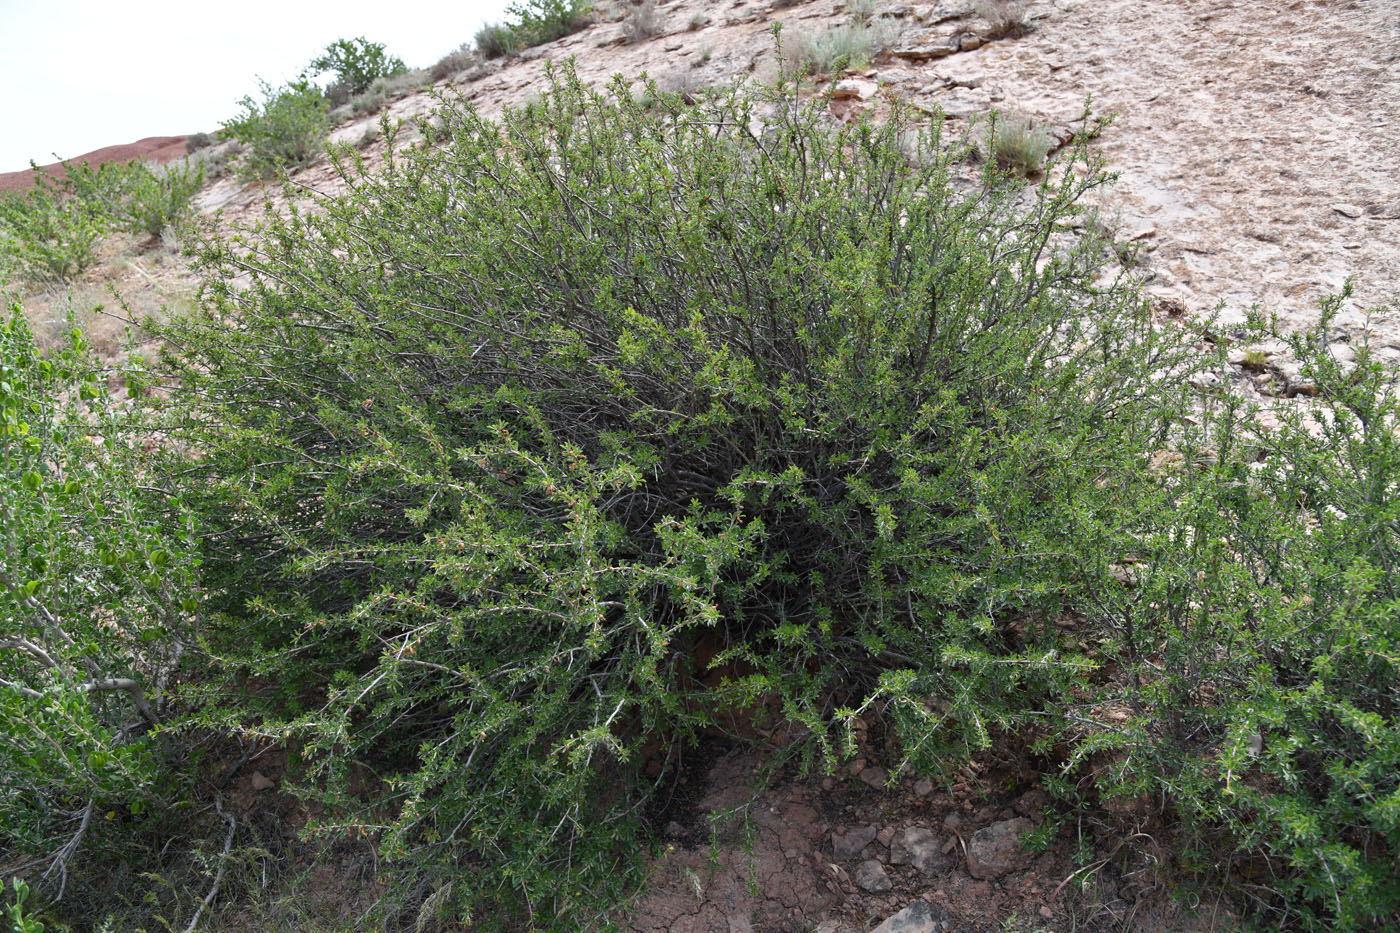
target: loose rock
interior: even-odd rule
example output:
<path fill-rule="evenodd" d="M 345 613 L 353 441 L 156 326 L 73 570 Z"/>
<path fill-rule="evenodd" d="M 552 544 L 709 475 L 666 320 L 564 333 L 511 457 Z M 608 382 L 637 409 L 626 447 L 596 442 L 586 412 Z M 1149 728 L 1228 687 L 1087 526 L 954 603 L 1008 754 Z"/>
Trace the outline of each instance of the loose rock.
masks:
<path fill-rule="evenodd" d="M 833 90 L 832 99 L 837 100 L 868 100 L 878 94 L 879 86 L 876 81 L 858 78 L 849 78 L 838 82 Z"/>
<path fill-rule="evenodd" d="M 853 878 L 857 886 L 866 892 L 875 893 L 891 890 L 892 885 L 883 866 L 878 860 L 870 859 L 861 863 L 854 872 Z"/>
<path fill-rule="evenodd" d="M 967 850 L 969 872 L 977 879 L 988 880 L 999 878 L 1021 866 L 1028 860 L 1029 854 L 1020 843 L 1019 838 L 1021 834 L 1033 828 L 1034 824 L 1026 818 L 1018 818 L 996 822 L 978 831 L 969 842 Z"/>
<path fill-rule="evenodd" d="M 897 865 L 910 864 L 926 875 L 931 875 L 945 869 L 948 864 L 938 837 L 931 831 L 923 827 L 909 827 L 896 834 L 891 845 L 891 863 Z"/>
<path fill-rule="evenodd" d="M 859 776 L 861 781 L 874 789 L 879 790 L 883 789 L 888 779 L 888 772 L 884 768 L 877 766 L 873 766 L 863 769 Z"/>
<path fill-rule="evenodd" d="M 943 909 L 926 901 L 918 901 L 885 920 L 871 933 L 952 933 L 952 925 Z"/>
<path fill-rule="evenodd" d="M 838 860 L 851 860 L 857 858 L 864 849 L 874 840 L 878 830 L 873 824 L 862 828 L 851 829 L 842 834 L 833 833 L 832 838 L 833 851 Z"/>

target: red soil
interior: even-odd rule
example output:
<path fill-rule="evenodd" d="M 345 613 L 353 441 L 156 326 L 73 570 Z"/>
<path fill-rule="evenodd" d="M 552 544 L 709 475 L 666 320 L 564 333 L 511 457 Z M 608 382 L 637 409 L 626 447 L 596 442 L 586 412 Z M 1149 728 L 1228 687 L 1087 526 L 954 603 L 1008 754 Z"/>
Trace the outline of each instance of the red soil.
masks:
<path fill-rule="evenodd" d="M 104 147 L 68 160 L 75 163 L 85 161 L 94 165 L 110 161 L 127 161 L 133 159 L 149 161 L 165 162 L 183 157 L 186 153 L 185 143 L 188 136 L 149 137 L 130 144 Z M 32 186 L 35 173 L 32 169 L 0 174 L 0 191 L 25 190 Z M 42 167 L 50 174 L 60 178 L 65 174 L 62 163 L 53 163 Z"/>

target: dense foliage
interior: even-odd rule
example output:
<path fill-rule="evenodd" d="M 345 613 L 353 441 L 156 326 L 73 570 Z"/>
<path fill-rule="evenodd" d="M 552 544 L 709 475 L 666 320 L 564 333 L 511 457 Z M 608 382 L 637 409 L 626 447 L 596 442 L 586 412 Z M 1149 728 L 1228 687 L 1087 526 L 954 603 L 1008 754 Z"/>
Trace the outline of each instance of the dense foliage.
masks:
<path fill-rule="evenodd" d="M 145 501 L 127 447 L 134 442 L 134 415 L 116 410 L 80 334 L 73 330 L 68 347 L 40 359 L 17 307 L 0 326 L 0 723 L 0 852 L 28 856 L 27 864 L 62 893 L 70 865 L 86 839 L 86 849 L 123 848 L 124 833 L 174 802 L 163 795 L 160 728 L 166 722 L 173 676 L 193 635 L 192 534 L 187 515 L 176 509 L 154 510 Z"/>
<path fill-rule="evenodd" d="M 384 44 L 370 41 L 363 37 L 353 39 L 339 39 L 328 45 L 322 54 L 312 60 L 308 68 L 311 73 L 335 72 L 335 83 L 347 97 L 364 93 L 377 79 L 393 77 L 407 71 L 404 61 L 396 57 L 388 55 Z"/>
<path fill-rule="evenodd" d="M 549 42 L 579 31 L 587 25 L 591 4 L 582 0 L 520 0 L 506 8 L 508 19 L 504 24 L 485 24 L 475 35 L 476 50 L 487 59 L 515 53 L 521 49 Z"/>
<path fill-rule="evenodd" d="M 328 101 L 321 89 L 304 77 L 279 88 L 260 81 L 263 100 L 259 102 L 249 95 L 239 102 L 243 112 L 223 123 L 218 133 L 219 139 L 233 139 L 247 147 L 238 167 L 248 177 L 270 177 L 286 170 L 307 164 L 323 152 L 330 125 Z"/>
<path fill-rule="evenodd" d="M 166 327 L 168 396 L 157 424 L 113 406 L 81 343 L 41 360 L 16 316 L 0 332 L 4 545 L 0 601 L 0 839 L 60 876 L 95 812 L 126 810 L 104 831 L 135 830 L 143 808 L 169 804 L 168 760 L 211 732 L 290 756 L 283 785 L 314 802 L 316 838 L 374 840 L 387 893 L 378 925 L 410 928 L 433 911 L 484 926 L 571 930 L 605 925 L 639 879 L 643 807 L 679 746 L 716 729 L 752 736 L 780 720 L 800 737 L 783 752 L 808 767 L 831 767 L 850 747 L 852 717 L 870 710 L 892 725 L 893 748 L 923 774 L 1012 730 L 1058 771 L 1047 783 L 1065 806 L 1123 796 L 1160 802 L 1188 832 L 1182 873 L 1231 881 L 1263 925 L 1358 930 L 1400 918 L 1400 601 L 1400 445 L 1395 376 L 1361 344 L 1347 363 L 1333 356 L 1329 323 L 1342 295 L 1290 347 L 1316 397 L 1280 403 L 1281 428 L 1230 394 L 1201 395 L 1186 378 L 1259 328 L 1228 334 L 1155 316 L 1134 282 L 1107 274 L 1104 242 L 1072 234 L 1083 199 L 1108 180 L 1080 139 L 1029 190 L 990 161 L 968 175 L 969 143 L 893 118 L 832 128 L 789 87 L 686 100 L 584 89 L 566 70 L 539 101 L 493 122 L 452 100 L 376 173 L 339 160 L 343 194 L 290 206 L 241 238 L 202 245 L 203 309 Z"/>
<path fill-rule="evenodd" d="M 305 750 L 306 792 L 327 797 L 338 832 L 353 824 L 382 832 L 385 855 L 417 869 L 476 865 L 454 883 L 463 901 L 518 897 L 542 917 L 608 903 L 617 887 L 598 885 L 629 845 L 632 795 L 604 796 L 604 778 L 634 771 L 649 737 L 675 741 L 769 696 L 830 752 L 839 705 L 885 695 L 899 710 L 911 756 L 926 768 L 948 744 L 977 744 L 1024 709 L 1062 702 L 1093 664 L 1055 645 L 1053 620 L 1108 574 L 1065 529 L 1088 523 L 1111 542 L 1132 505 L 1143 452 L 1164 442 L 1179 389 L 1156 374 L 1179 366 L 1180 347 L 1158 335 L 1133 291 L 1100 287 L 1096 250 L 1050 239 L 1102 174 L 1065 172 L 1022 207 L 1018 189 L 990 174 L 977 196 L 961 195 L 951 179 L 963 152 L 926 135 L 909 154 L 902 121 L 829 133 L 789 99 L 773 101 L 774 122 L 761 138 L 749 132 L 754 101 L 740 94 L 693 109 L 615 104 L 565 78 L 543 102 L 496 125 L 451 105 L 430 145 L 397 154 L 383 175 L 345 174 L 350 193 L 271 224 L 256 246 L 210 250 L 206 316 L 177 326 L 191 433 L 202 455 L 190 468 L 189 501 L 215 521 L 205 567 L 226 638 L 218 648 L 265 686 L 255 700 Z M 692 648 L 714 641 L 724 684 L 704 690 Z M 947 734 L 929 742 L 922 711 L 937 697 L 951 704 Z M 354 776 L 375 761 L 384 794 L 358 799 Z M 999 623 L 1018 613 L 1037 620 L 1024 640 L 1009 640 Z"/>
<path fill-rule="evenodd" d="M 204 181 L 203 166 L 184 160 L 159 166 L 135 161 L 103 163 L 95 167 L 85 163 L 63 163 L 63 172 L 57 176 L 37 167 L 33 187 L 25 192 L 8 192 L 0 196 L 0 275 L 8 271 L 28 280 L 41 283 L 68 282 L 95 263 L 102 237 L 113 230 L 157 236 L 187 215 L 192 197 Z"/>

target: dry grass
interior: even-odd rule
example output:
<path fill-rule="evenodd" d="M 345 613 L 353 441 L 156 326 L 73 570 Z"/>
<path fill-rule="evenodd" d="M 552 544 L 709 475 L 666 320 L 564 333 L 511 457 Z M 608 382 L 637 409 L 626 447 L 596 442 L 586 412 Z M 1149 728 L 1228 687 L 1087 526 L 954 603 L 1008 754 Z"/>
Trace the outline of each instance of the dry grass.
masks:
<path fill-rule="evenodd" d="M 830 28 L 821 34 L 801 34 L 785 51 L 791 64 L 815 75 L 829 74 L 841 67 L 864 67 L 892 46 L 897 36 L 897 28 L 893 22 L 885 18 L 878 18 L 865 22 L 850 22 Z"/>
<path fill-rule="evenodd" d="M 465 43 L 440 59 L 429 69 L 429 75 L 434 82 L 440 82 L 454 75 L 466 70 L 476 63 L 476 58 L 469 44 Z"/>
<path fill-rule="evenodd" d="M 1026 16 L 1028 4 L 1023 0 L 978 0 L 973 5 L 973 12 L 988 24 L 987 38 L 996 38 L 1020 34 L 1027 28 Z"/>
<path fill-rule="evenodd" d="M 1013 113 L 994 113 L 988 122 L 978 150 L 984 159 L 995 162 L 1000 168 L 1027 176 L 1039 173 L 1044 167 L 1052 142 L 1045 128 L 1027 116 Z"/>
<path fill-rule="evenodd" d="M 663 16 L 657 9 L 655 0 L 643 0 L 640 4 L 630 7 L 625 14 L 622 24 L 622 33 L 626 44 L 635 44 L 656 37 L 664 32 Z"/>

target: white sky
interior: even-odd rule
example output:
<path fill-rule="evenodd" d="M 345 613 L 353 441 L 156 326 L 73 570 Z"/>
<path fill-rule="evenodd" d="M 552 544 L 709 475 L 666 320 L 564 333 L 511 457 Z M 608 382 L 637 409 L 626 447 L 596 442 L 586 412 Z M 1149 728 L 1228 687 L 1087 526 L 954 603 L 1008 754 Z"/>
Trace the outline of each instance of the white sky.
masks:
<path fill-rule="evenodd" d="M 210 132 L 239 112 L 238 100 L 248 94 L 259 97 L 257 76 L 277 85 L 293 77 L 332 40 L 362 36 L 382 44 L 412 67 L 426 67 L 471 38 L 483 21 L 500 21 L 510 0 L 332 0 L 235 0 L 220 4 L 191 0 L 0 0 L 0 173 L 24 169 L 31 158 L 41 164 L 80 155 L 105 146 L 125 144 L 145 137 Z"/>

